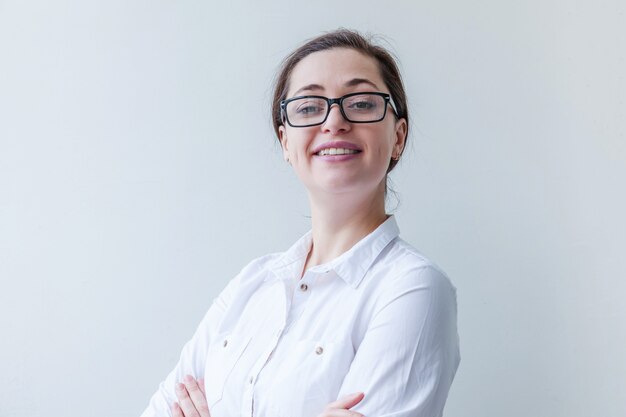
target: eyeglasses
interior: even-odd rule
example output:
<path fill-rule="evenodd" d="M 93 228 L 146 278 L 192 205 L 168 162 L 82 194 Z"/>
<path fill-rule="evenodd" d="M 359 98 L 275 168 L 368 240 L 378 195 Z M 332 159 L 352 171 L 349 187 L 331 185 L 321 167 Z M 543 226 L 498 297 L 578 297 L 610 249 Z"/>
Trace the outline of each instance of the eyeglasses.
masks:
<path fill-rule="evenodd" d="M 350 123 L 372 123 L 381 121 L 386 117 L 387 103 L 391 106 L 393 112 L 397 116 L 396 106 L 389 94 L 377 92 L 361 93 L 349 93 L 339 98 L 329 98 L 322 96 L 300 96 L 280 101 L 280 107 L 287 122 L 291 127 L 309 127 L 323 124 L 326 120 L 334 103 L 338 104 L 342 115 Z"/>

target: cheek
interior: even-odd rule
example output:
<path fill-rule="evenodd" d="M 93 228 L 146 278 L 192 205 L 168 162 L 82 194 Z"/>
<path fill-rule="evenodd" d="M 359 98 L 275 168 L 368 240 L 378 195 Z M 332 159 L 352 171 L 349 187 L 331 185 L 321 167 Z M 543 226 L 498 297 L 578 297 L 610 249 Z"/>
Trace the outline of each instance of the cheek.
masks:
<path fill-rule="evenodd" d="M 386 119 L 378 125 L 376 129 L 371 132 L 370 142 L 372 146 L 372 150 L 379 156 L 391 156 L 396 139 L 394 128 L 394 123 L 391 121 Z"/>
<path fill-rule="evenodd" d="M 372 152 L 377 159 L 387 159 L 391 157 L 393 150 L 394 143 L 393 138 L 389 136 L 388 132 L 385 132 L 376 138 L 372 147 Z"/>
<path fill-rule="evenodd" d="M 378 153 L 380 157 L 385 158 L 390 157 L 392 151 L 392 147 L 388 144 L 381 144 L 378 149 Z"/>
<path fill-rule="evenodd" d="M 312 141 L 313 136 L 305 127 L 294 132 L 290 132 L 289 136 L 290 140 L 289 145 L 289 149 L 290 159 L 303 162 L 305 160 L 309 157 L 309 147 Z"/>
<path fill-rule="evenodd" d="M 306 149 L 300 146 L 298 146 L 291 150 L 291 153 L 292 157 L 296 163 L 305 163 L 307 158 L 307 153 Z"/>

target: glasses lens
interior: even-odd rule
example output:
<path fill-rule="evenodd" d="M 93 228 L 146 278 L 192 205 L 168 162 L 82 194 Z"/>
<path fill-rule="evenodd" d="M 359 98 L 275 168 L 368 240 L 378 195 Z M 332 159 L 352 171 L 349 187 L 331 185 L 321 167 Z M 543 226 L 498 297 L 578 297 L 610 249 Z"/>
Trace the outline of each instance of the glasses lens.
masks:
<path fill-rule="evenodd" d="M 359 95 L 350 96 L 344 99 L 342 104 L 344 112 L 349 120 L 355 122 L 368 122 L 381 120 L 385 116 L 386 103 L 383 96 L 372 94 L 357 94 Z"/>
<path fill-rule="evenodd" d="M 287 103 L 286 108 L 287 117 L 290 123 L 295 126 L 304 126 L 319 123 L 321 123 L 326 116 L 328 104 L 326 100 L 318 98 L 300 98 Z"/>

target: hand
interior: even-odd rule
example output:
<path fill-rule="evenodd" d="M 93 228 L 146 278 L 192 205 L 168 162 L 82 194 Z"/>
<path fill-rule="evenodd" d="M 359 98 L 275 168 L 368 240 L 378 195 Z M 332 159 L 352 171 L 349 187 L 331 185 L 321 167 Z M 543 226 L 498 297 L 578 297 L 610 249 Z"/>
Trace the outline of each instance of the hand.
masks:
<path fill-rule="evenodd" d="M 317 417 L 363 417 L 363 415 L 357 412 L 348 410 L 360 402 L 364 397 L 363 393 L 359 392 L 347 396 L 335 401 L 328 404 L 323 412 Z"/>
<path fill-rule="evenodd" d="M 204 389 L 204 381 L 201 379 L 197 381 L 190 375 L 186 375 L 183 379 L 184 384 L 180 383 L 176 384 L 175 391 L 179 402 L 174 402 L 171 407 L 172 415 L 174 417 L 210 417 L 209 410 Z"/>

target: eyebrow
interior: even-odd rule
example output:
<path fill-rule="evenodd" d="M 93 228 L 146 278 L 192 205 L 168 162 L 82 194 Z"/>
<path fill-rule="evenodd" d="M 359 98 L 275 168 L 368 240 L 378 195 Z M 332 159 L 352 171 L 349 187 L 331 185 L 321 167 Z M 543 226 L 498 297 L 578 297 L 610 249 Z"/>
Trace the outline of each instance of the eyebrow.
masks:
<path fill-rule="evenodd" d="M 379 91 L 379 87 L 371 81 L 367 79 L 361 78 L 355 78 L 343 84 L 347 87 L 352 87 L 356 86 L 360 84 L 367 84 L 373 87 Z M 310 84 L 305 86 L 304 86 L 299 89 L 293 93 L 294 97 L 300 93 L 304 91 L 315 91 L 324 90 L 324 87 L 318 84 Z"/>
<path fill-rule="evenodd" d="M 361 78 L 356 78 L 349 81 L 345 84 L 345 86 L 350 87 L 352 87 L 363 83 L 368 84 L 378 90 L 379 89 L 377 85 L 371 81 L 367 79 Z"/>
<path fill-rule="evenodd" d="M 299 89 L 295 92 L 294 92 L 293 96 L 297 96 L 301 92 L 309 90 L 309 91 L 322 90 L 324 89 L 321 85 L 317 84 L 309 84 Z"/>

